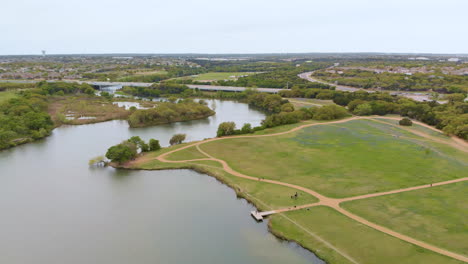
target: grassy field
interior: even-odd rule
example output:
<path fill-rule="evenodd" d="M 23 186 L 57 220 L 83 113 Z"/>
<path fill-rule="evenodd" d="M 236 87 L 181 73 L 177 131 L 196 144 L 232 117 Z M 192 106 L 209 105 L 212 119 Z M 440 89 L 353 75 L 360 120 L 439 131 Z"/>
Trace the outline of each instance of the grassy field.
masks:
<path fill-rule="evenodd" d="M 304 210 L 288 212 L 283 215 L 274 215 L 271 219 L 270 225 L 276 233 L 287 238 L 292 238 L 307 248 L 309 248 L 325 259 L 329 263 L 354 263 L 341 255 L 335 250 L 331 251 L 330 247 L 317 240 L 311 233 L 326 241 L 338 250 L 348 256 L 357 263 L 364 264 L 396 264 L 436 264 L 463 263 L 413 245 L 382 233 L 352 220 L 332 209 L 327 207 L 314 207 L 309 210 Z M 293 224 L 290 220 L 293 221 L 299 225 Z"/>
<path fill-rule="evenodd" d="M 167 157 L 168 160 L 180 161 L 181 160 L 189 160 L 196 159 L 207 158 L 207 156 L 206 156 L 200 152 L 199 152 L 195 146 L 188 148 L 181 151 L 176 152 L 169 155 Z"/>
<path fill-rule="evenodd" d="M 218 162 L 214 161 L 200 161 L 185 163 L 164 163 L 154 158 L 168 151 L 185 146 L 187 144 L 183 144 L 163 149 L 159 151 L 146 154 L 142 162 L 132 165 L 131 168 L 148 169 L 152 170 L 157 169 L 179 169 L 190 168 L 213 176 L 230 186 L 236 191 L 238 195 L 252 202 L 261 210 L 271 210 L 290 206 L 308 204 L 313 203 L 318 201 L 315 197 L 306 193 L 282 186 L 239 178 L 232 175 L 224 171 Z M 171 159 L 176 159 L 185 160 L 189 158 L 195 158 L 192 156 L 195 151 L 190 147 L 183 151 L 181 155 L 170 154 Z M 298 192 L 298 199 L 293 199 L 290 197 Z M 195 154 L 197 158 L 201 158 L 200 154 Z"/>
<path fill-rule="evenodd" d="M 342 207 L 371 221 L 390 228 L 391 229 L 418 239 L 461 254 L 468 255 L 468 204 L 466 201 L 466 196 L 468 189 L 468 182 L 462 182 L 453 184 L 409 192 L 360 200 L 344 203 Z"/>
<path fill-rule="evenodd" d="M 205 73 L 192 76 L 188 76 L 176 78 L 177 79 L 190 79 L 196 81 L 208 81 L 229 80 L 235 80 L 242 76 L 245 76 L 254 74 L 256 73 L 250 72 L 207 72 L 209 73 Z"/>
<path fill-rule="evenodd" d="M 413 129 L 427 134 L 431 136 L 438 137 L 443 139 L 447 139 L 450 137 L 444 134 L 433 130 L 423 126 L 417 124 L 413 124 L 412 126 L 407 129 Z M 399 126 L 398 125 L 399 120 L 380 119 L 378 120 L 380 121 Z"/>
<path fill-rule="evenodd" d="M 288 98 L 289 101 L 293 104 L 296 109 L 303 108 L 303 107 L 308 108 L 316 106 L 318 107 L 335 104 L 332 100 L 321 100 L 317 99 L 299 98 Z"/>
<path fill-rule="evenodd" d="M 379 120 L 355 120 L 344 123 L 314 126 L 284 135 L 252 138 L 229 138 L 200 144 L 200 148 L 217 158 L 225 160 L 236 171 L 255 177 L 277 180 L 306 187 L 327 196 L 339 198 L 397 189 L 464 177 L 468 163 L 468 155 L 444 143 L 448 138 L 439 133 L 417 125 L 404 129 L 393 121 Z M 403 241 L 359 223 L 331 208 L 320 206 L 270 216 L 270 229 L 278 236 L 296 241 L 317 254 L 328 263 L 364 263 L 441 264 L 461 262 Z M 468 183 L 457 183 L 448 185 L 343 203 L 343 207 L 368 220 L 419 240 L 461 254 L 468 254 L 468 226 L 466 222 L 468 209 L 465 197 Z M 238 195 L 247 199 L 263 211 L 317 202 L 317 198 L 299 191 L 299 199 L 290 199 L 297 189 L 236 177 L 224 171 L 218 162 L 210 160 L 180 163 L 165 163 L 154 159 L 161 154 L 191 144 L 187 143 L 147 154 L 130 167 L 137 169 L 165 169 L 190 168 L 213 176 L 232 187 Z M 207 158 L 193 146 L 166 156 L 172 161 Z M 316 122 L 316 121 L 282 126 L 257 132 L 255 134 L 269 134 L 287 131 L 300 125 Z M 421 132 L 428 134 L 427 138 L 421 136 Z"/>
<path fill-rule="evenodd" d="M 18 92 L 14 91 L 0 91 L 0 103 L 1 103 L 8 100 L 16 97 L 17 96 L 16 93 Z"/>
<path fill-rule="evenodd" d="M 466 173 L 468 158 L 464 153 L 438 143 L 433 143 L 402 129 L 393 126 L 366 120 L 356 120 L 341 124 L 317 126 L 306 128 L 294 133 L 273 137 L 228 139 L 221 141 L 209 142 L 200 146 L 203 150 L 216 157 L 225 160 L 235 170 L 246 174 L 300 185 L 314 190 L 331 197 L 346 197 L 414 186 L 458 178 Z"/>
<path fill-rule="evenodd" d="M 140 71 L 133 73 L 136 75 L 151 75 L 158 74 L 163 75 L 168 74 L 168 72 L 164 70 L 158 70 L 154 71 Z"/>

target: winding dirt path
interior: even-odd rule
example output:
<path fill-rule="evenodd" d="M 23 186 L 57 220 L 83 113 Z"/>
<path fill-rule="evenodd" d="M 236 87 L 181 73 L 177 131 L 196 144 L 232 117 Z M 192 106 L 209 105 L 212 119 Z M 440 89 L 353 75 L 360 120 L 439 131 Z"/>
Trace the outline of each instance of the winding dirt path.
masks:
<path fill-rule="evenodd" d="M 250 135 L 213 138 L 191 144 L 165 153 L 155 158 L 161 162 L 172 163 L 180 163 L 209 160 L 218 162 L 222 165 L 222 169 L 230 174 L 241 178 L 269 183 L 283 186 L 299 190 L 314 196 L 319 200 L 319 202 L 298 206 L 289 207 L 275 210 L 275 214 L 317 206 L 327 206 L 358 222 L 374 229 L 410 243 L 432 251 L 461 261 L 468 262 L 468 257 L 463 255 L 452 252 L 413 238 L 394 231 L 382 226 L 375 224 L 340 207 L 340 203 L 350 201 L 416 190 L 460 182 L 468 180 L 468 177 L 447 181 L 406 188 L 383 192 L 338 199 L 327 197 L 313 190 L 297 185 L 274 180 L 264 179 L 243 174 L 234 170 L 228 165 L 226 161 L 216 158 L 201 149 L 200 145 L 214 141 L 237 138 L 247 138 L 268 137 L 289 134 L 307 127 L 343 123 L 360 119 L 386 119 L 399 120 L 399 118 L 387 117 L 354 117 L 346 119 L 322 123 L 317 123 L 305 124 L 286 131 L 272 134 L 260 135 Z M 194 145 L 200 153 L 204 154 L 207 158 L 173 161 L 165 158 L 172 153 L 193 147 Z M 462 140 L 457 140 L 453 138 L 445 140 L 430 136 L 422 132 L 409 129 L 405 129 L 415 134 L 445 144 L 455 147 L 460 150 L 468 153 L 468 144 Z M 412 122 L 439 132 L 439 130 L 417 121 Z M 389 125 L 394 125 L 385 122 L 383 122 Z"/>

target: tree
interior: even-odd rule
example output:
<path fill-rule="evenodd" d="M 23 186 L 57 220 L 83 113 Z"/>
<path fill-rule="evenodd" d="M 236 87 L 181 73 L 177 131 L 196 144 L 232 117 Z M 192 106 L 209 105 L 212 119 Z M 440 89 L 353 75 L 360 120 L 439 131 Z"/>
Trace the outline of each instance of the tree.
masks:
<path fill-rule="evenodd" d="M 286 103 L 282 105 L 281 108 L 281 112 L 292 112 L 294 111 L 294 107 L 293 104 L 289 103 Z"/>
<path fill-rule="evenodd" d="M 138 146 L 139 146 L 143 143 L 141 142 L 145 142 L 138 136 L 133 136 L 129 139 L 127 140 L 132 143 L 133 143 Z"/>
<path fill-rule="evenodd" d="M 96 93 L 95 89 L 92 88 L 92 87 L 88 87 L 84 90 L 84 94 L 85 93 L 89 95 L 95 95 L 95 91 Z"/>
<path fill-rule="evenodd" d="M 456 94 L 451 94 L 446 96 L 447 101 L 448 99 L 449 104 L 452 104 L 456 102 L 463 102 L 466 96 L 464 94 L 458 93 L 454 93 Z"/>
<path fill-rule="evenodd" d="M 252 128 L 250 123 L 245 123 L 241 129 L 241 133 L 244 134 L 250 133 L 252 132 Z"/>
<path fill-rule="evenodd" d="M 141 152 L 145 152 L 149 151 L 149 145 L 143 140 L 138 136 L 134 136 L 129 139 L 128 138 L 128 142 L 130 142 L 136 145 L 141 151 Z"/>
<path fill-rule="evenodd" d="M 141 152 L 148 152 L 149 150 L 149 145 L 147 143 L 143 142 L 142 142 L 140 146 Z"/>
<path fill-rule="evenodd" d="M 175 134 L 170 140 L 169 142 L 171 146 L 172 145 L 181 144 L 186 138 L 186 134 Z"/>
<path fill-rule="evenodd" d="M 106 157 L 112 161 L 112 162 L 116 162 L 120 163 L 125 162 L 134 158 L 137 156 L 137 147 L 134 143 L 127 141 L 125 141 L 117 145 L 110 147 L 106 153 Z"/>
<path fill-rule="evenodd" d="M 156 151 L 160 149 L 161 149 L 161 147 L 159 141 L 159 140 L 154 139 L 150 139 L 149 142 L 149 150 L 152 151 Z"/>
<path fill-rule="evenodd" d="M 368 103 L 363 103 L 365 104 L 360 104 L 354 109 L 353 113 L 357 115 L 363 116 L 364 115 L 371 115 L 373 113 L 372 106 Z"/>
<path fill-rule="evenodd" d="M 399 121 L 399 125 L 404 126 L 412 126 L 412 121 L 408 118 L 404 117 L 406 118 L 404 118 Z"/>
<path fill-rule="evenodd" d="M 233 122 L 223 122 L 218 126 L 217 135 L 218 137 L 227 136 L 225 135 L 230 135 L 234 134 L 234 132 L 236 128 L 236 124 Z"/>
<path fill-rule="evenodd" d="M 320 120 L 331 120 L 335 119 L 342 118 L 348 115 L 348 114 L 345 108 L 335 105 L 326 105 L 328 106 L 318 107 L 315 111 L 315 112 L 313 116 L 313 119 Z"/>

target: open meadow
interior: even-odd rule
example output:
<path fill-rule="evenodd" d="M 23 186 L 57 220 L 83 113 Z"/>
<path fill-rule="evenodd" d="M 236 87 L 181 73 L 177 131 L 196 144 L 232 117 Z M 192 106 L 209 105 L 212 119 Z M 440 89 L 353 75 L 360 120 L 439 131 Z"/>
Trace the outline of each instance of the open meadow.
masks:
<path fill-rule="evenodd" d="M 272 232 L 285 239 L 292 240 L 311 250 L 329 263 L 464 263 L 466 253 L 467 227 L 465 222 L 467 210 L 464 197 L 467 191 L 466 170 L 468 163 L 466 144 L 459 143 L 436 131 L 415 123 L 410 127 L 400 127 L 390 118 L 371 117 L 362 119 L 348 119 L 332 122 L 307 122 L 268 129 L 251 135 L 220 138 L 174 146 L 146 154 L 126 166 L 135 169 L 193 169 L 213 176 L 235 189 L 238 195 L 254 203 L 262 211 L 274 211 L 269 224 Z M 293 199 L 294 192 L 298 198 Z"/>

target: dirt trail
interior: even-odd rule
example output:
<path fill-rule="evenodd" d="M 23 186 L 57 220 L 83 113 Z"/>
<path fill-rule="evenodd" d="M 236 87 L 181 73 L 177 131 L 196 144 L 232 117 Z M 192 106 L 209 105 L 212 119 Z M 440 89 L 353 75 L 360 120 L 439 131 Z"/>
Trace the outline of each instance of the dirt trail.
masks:
<path fill-rule="evenodd" d="M 468 180 L 468 177 L 454 180 L 412 187 L 384 192 L 364 195 L 346 198 L 338 199 L 327 197 L 307 188 L 297 185 L 274 180 L 264 179 L 243 174 L 234 170 L 228 165 L 226 161 L 216 158 L 202 150 L 200 145 L 214 141 L 237 138 L 245 138 L 268 137 L 289 134 L 307 127 L 332 124 L 343 123 L 360 119 L 386 119 L 399 120 L 399 118 L 387 117 L 354 117 L 346 119 L 322 123 L 305 124 L 294 128 L 290 130 L 273 134 L 259 135 L 235 136 L 209 139 L 191 144 L 162 154 L 155 158 L 162 162 L 173 163 L 180 163 L 207 160 L 218 161 L 222 166 L 223 170 L 233 175 L 241 178 L 284 186 L 302 191 L 312 195 L 318 198 L 319 202 L 298 206 L 285 208 L 274 210 L 275 214 L 317 206 L 328 206 L 358 222 L 374 229 L 418 246 L 461 261 L 468 262 L 468 257 L 446 250 L 424 242 L 399 233 L 382 226 L 375 224 L 344 209 L 339 204 L 343 202 L 380 196 L 421 189 L 464 181 Z M 175 161 L 165 159 L 169 154 L 195 146 L 200 153 L 204 154 L 207 158 Z M 433 137 L 422 132 L 408 129 L 412 133 L 445 144 L 452 146 L 457 146 L 457 149 L 468 152 L 467 143 L 452 139 L 447 141 Z M 435 131 L 441 131 L 420 122 L 412 121 L 415 123 L 429 128 Z M 393 124 L 385 123 L 389 125 Z"/>

